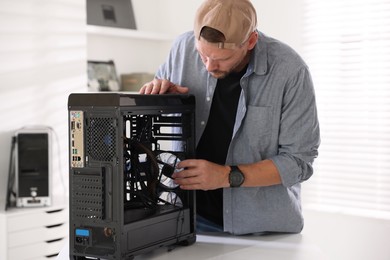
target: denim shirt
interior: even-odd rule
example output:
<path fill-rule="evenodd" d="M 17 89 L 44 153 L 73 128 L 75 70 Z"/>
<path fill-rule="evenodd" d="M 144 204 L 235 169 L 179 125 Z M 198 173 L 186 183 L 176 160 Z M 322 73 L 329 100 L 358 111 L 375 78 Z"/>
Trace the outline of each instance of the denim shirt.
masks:
<path fill-rule="evenodd" d="M 242 234 L 268 232 L 289 232 L 296 233 L 301 231 L 304 223 L 302 214 L 300 192 L 302 182 L 310 178 L 313 173 L 313 161 L 317 157 L 320 140 L 319 125 L 313 85 L 308 67 L 296 52 L 286 45 L 259 32 L 259 39 L 253 51 L 246 73 L 241 79 L 242 91 L 239 100 L 232 140 L 230 144 L 226 161 L 226 165 L 232 165 L 252 163 L 267 159 L 272 160 L 278 170 L 283 184 L 266 187 L 255 187 L 225 188 L 223 194 L 224 230 L 233 234 Z M 179 36 L 175 41 L 166 61 L 159 69 L 156 74 L 157 78 L 167 79 L 176 84 L 189 87 L 190 93 L 195 95 L 196 101 L 196 142 L 198 143 L 206 125 L 217 80 L 208 73 L 195 47 L 195 39 L 192 31 Z"/>

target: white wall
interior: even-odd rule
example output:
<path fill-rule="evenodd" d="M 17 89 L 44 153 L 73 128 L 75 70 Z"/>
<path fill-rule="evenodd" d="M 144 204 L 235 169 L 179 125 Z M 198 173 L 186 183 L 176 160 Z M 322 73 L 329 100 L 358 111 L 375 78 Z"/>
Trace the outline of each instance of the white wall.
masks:
<path fill-rule="evenodd" d="M 196 10 L 203 0 L 166 0 L 162 1 L 150 0 L 132 0 L 132 3 L 138 32 L 143 32 L 160 34 L 167 37 L 167 40 L 146 40 L 139 38 L 131 39 L 127 37 L 88 34 L 88 59 L 93 60 L 109 60 L 111 59 L 115 61 L 118 74 L 137 72 L 143 72 L 154 73 L 162 62 L 164 62 L 174 38 L 185 31 L 192 30 L 194 17 Z M 259 29 L 269 35 L 285 42 L 300 52 L 301 48 L 302 16 L 302 8 L 300 4 L 303 0 L 292 1 L 278 0 L 273 1 L 257 0 L 251 0 L 258 12 Z"/>
<path fill-rule="evenodd" d="M 86 90 L 86 46 L 85 23 L 85 2 L 77 0 L 1 0 L 0 6 L 0 98 L 0 210 L 4 209 L 11 143 L 11 137 L 17 129 L 28 126 L 44 125 L 53 128 L 56 135 L 53 139 L 53 182 L 55 186 L 54 193 L 64 194 L 63 181 L 67 182 L 68 161 L 67 142 L 67 97 L 69 93 Z"/>
<path fill-rule="evenodd" d="M 296 0 L 292 1 L 282 0 L 275 0 L 271 1 L 263 0 L 251 0 L 257 11 L 258 17 L 258 29 L 270 36 L 278 39 L 288 44 L 300 53 L 302 52 L 303 24 L 303 4 L 304 0 Z"/>
<path fill-rule="evenodd" d="M 173 35 L 177 35 L 188 30 L 192 30 L 194 16 L 197 8 L 204 1 L 200 0 L 166 0 L 162 1 L 148 0 L 132 0 L 135 9 L 139 11 L 136 15 L 137 23 L 142 30 L 151 31 L 157 31 Z M 303 9 L 302 4 L 304 0 L 296 0 L 294 1 L 280 0 L 269 1 L 265 0 L 252 0 L 252 3 L 256 9 L 258 14 L 258 29 L 273 37 L 280 39 L 299 51 L 301 50 L 302 41 Z M 153 19 L 150 17 L 158 17 Z"/>
<path fill-rule="evenodd" d="M 201 1 L 197 0 L 182 1 L 178 0 L 166 0 L 162 1 L 148 0 L 132 0 L 133 7 L 137 29 L 140 34 L 134 37 L 119 33 L 115 36 L 104 34 L 89 33 L 87 37 L 88 47 L 88 53 L 87 55 L 89 60 L 114 60 L 118 74 L 141 72 L 155 73 L 161 63 L 165 60 L 173 40 L 179 34 L 192 29 L 192 22 L 195 10 Z M 144 39 L 141 35 L 147 35 Z M 115 31 L 118 33 L 121 29 Z"/>

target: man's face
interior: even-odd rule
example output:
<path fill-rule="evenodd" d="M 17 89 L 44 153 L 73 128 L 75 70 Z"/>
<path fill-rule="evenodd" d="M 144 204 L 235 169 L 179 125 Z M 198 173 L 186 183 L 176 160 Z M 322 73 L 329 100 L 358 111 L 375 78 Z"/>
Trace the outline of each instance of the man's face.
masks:
<path fill-rule="evenodd" d="M 244 68 L 248 61 L 247 56 L 248 53 L 247 44 L 245 43 L 240 47 L 233 49 L 222 49 L 215 45 L 209 43 L 203 40 L 198 40 L 196 46 L 198 52 L 208 72 L 214 77 L 218 79 L 223 78 L 230 73 L 235 71 L 238 72 Z"/>

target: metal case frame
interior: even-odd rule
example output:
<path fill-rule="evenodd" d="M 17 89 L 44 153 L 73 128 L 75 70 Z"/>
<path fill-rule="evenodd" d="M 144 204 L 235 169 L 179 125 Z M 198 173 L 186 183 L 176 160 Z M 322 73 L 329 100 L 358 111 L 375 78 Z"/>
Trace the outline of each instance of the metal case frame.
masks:
<path fill-rule="evenodd" d="M 164 187 L 163 178 L 170 186 L 173 180 L 169 178 L 175 169 L 176 161 L 194 157 L 195 135 L 194 126 L 195 100 L 193 95 L 145 95 L 118 93 L 86 93 L 82 94 L 71 94 L 68 99 L 69 121 L 69 181 L 70 197 L 69 201 L 70 217 L 70 259 L 132 259 L 137 255 L 142 254 L 163 246 L 180 245 L 190 245 L 196 241 L 195 226 L 195 192 L 182 190 L 174 186 Z M 161 162 L 162 156 L 168 155 L 175 158 L 174 164 L 168 161 Z"/>

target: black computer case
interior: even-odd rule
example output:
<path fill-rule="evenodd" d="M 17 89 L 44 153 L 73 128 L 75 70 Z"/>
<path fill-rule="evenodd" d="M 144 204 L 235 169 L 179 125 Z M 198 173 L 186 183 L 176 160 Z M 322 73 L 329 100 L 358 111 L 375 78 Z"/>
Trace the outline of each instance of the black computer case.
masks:
<path fill-rule="evenodd" d="M 70 197 L 69 201 L 70 217 L 70 259 L 132 259 L 136 256 L 164 246 L 189 245 L 196 241 L 195 226 L 195 191 L 180 190 L 170 177 L 174 171 L 181 170 L 174 167 L 182 160 L 194 157 L 195 136 L 194 127 L 195 100 L 193 95 L 144 95 L 120 93 L 76 93 L 70 95 L 68 100 L 69 120 L 69 179 Z"/>

